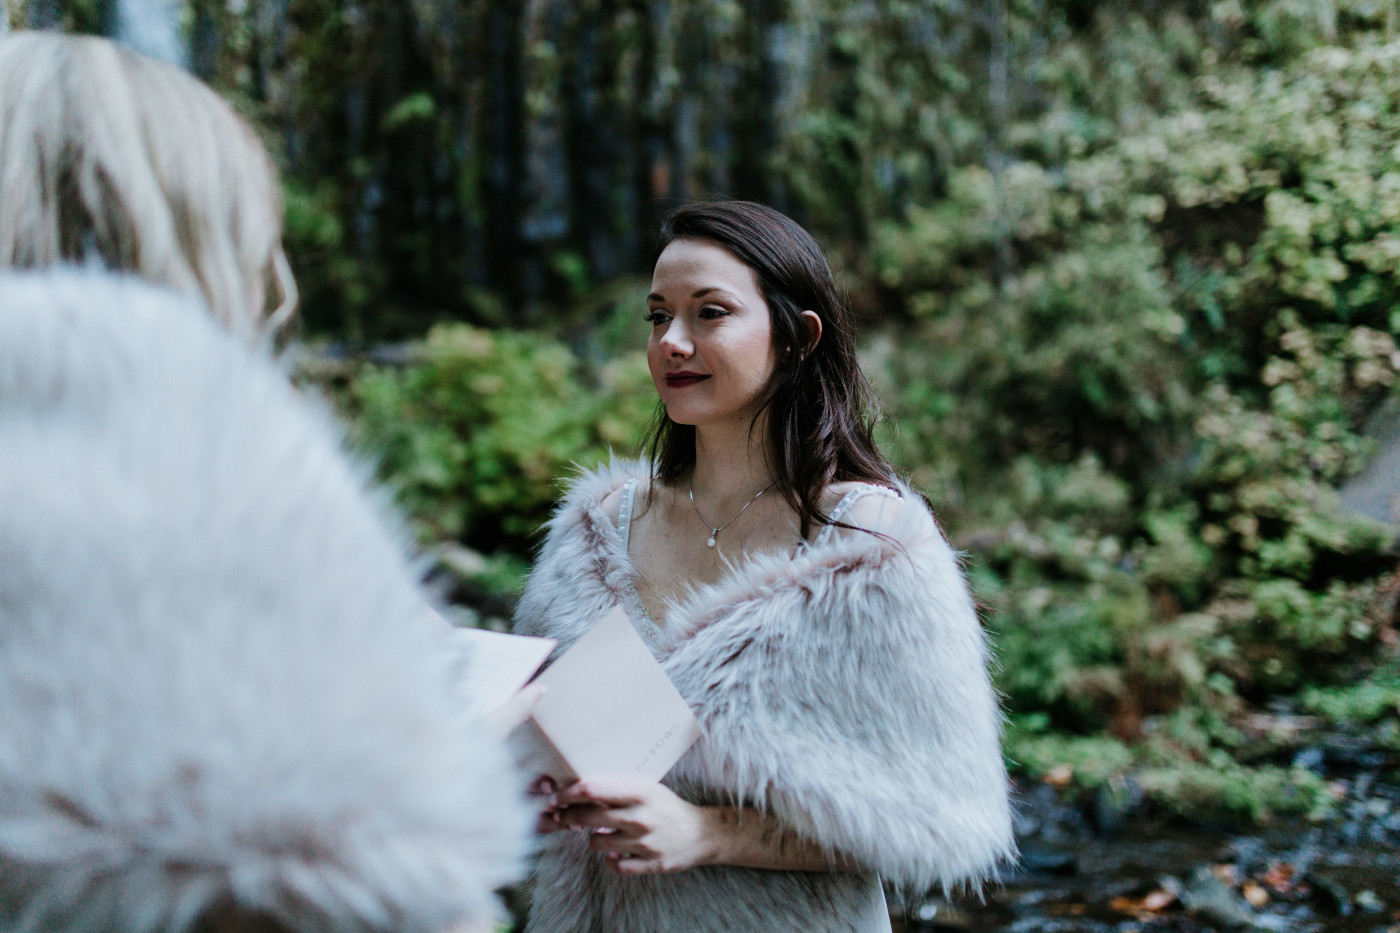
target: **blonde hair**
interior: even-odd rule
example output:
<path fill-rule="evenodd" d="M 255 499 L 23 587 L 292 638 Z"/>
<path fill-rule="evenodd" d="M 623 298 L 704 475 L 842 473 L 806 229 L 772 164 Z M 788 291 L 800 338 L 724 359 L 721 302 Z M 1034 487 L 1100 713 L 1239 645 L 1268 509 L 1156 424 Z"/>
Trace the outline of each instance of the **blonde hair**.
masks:
<path fill-rule="evenodd" d="M 0 37 L 0 269 L 98 262 L 202 300 L 229 330 L 251 339 L 273 331 L 290 316 L 296 301 L 295 287 L 281 247 L 281 196 L 275 169 L 253 130 L 216 93 L 180 69 L 96 38 L 27 32 Z M 267 313 L 269 286 L 280 292 L 277 310 Z"/>

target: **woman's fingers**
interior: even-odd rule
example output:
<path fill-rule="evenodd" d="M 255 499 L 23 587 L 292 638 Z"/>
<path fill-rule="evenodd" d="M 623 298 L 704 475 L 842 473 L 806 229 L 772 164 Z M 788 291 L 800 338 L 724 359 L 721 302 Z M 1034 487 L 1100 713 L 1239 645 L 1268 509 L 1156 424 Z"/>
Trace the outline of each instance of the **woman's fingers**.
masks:
<path fill-rule="evenodd" d="M 599 804 L 610 807 L 622 807 L 633 806 L 643 802 L 648 792 L 656 785 L 651 782 L 618 780 L 589 780 L 574 783 L 557 794 L 558 804 L 562 806 L 578 804 Z"/>
<path fill-rule="evenodd" d="M 615 809 L 600 807 L 586 807 L 574 806 L 560 812 L 562 822 L 569 828 L 588 829 L 598 833 L 618 833 L 634 839 L 646 836 L 653 828 L 642 815 L 630 809 Z"/>
<path fill-rule="evenodd" d="M 619 855 L 609 854 L 605 861 L 608 868 L 617 874 L 629 876 L 634 876 L 665 873 L 666 871 L 660 859 L 629 857 L 623 857 Z"/>
<path fill-rule="evenodd" d="M 576 805 L 572 807 L 566 807 L 556 810 L 561 822 L 569 828 L 591 829 L 602 828 L 615 829 L 619 828 L 619 819 L 616 812 L 605 807 L 585 806 Z"/>
<path fill-rule="evenodd" d="M 560 811 L 546 810 L 539 813 L 534 832 L 539 835 L 562 831 L 572 827 L 564 822 Z"/>
<path fill-rule="evenodd" d="M 594 851 L 620 856 L 639 857 L 653 857 L 657 854 L 648 847 L 643 844 L 635 837 L 620 833 L 611 833 L 595 832 L 590 835 L 588 845 Z"/>

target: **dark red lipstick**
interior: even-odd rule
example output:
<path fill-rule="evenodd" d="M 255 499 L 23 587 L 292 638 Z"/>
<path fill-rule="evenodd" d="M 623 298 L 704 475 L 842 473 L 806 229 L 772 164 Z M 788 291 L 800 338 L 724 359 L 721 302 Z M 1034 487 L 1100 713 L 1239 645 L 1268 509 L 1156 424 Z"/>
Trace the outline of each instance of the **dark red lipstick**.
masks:
<path fill-rule="evenodd" d="M 665 375 L 664 379 L 668 387 L 679 388 L 691 386 L 710 378 L 709 375 L 696 373 L 687 371 L 678 371 L 680 372 L 669 373 Z"/>

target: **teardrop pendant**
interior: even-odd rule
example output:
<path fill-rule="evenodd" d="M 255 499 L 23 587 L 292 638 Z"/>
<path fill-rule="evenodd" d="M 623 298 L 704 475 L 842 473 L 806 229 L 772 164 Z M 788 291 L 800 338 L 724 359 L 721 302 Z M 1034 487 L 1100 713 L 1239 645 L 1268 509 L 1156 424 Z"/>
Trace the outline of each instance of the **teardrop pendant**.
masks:
<path fill-rule="evenodd" d="M 706 543 L 708 547 L 712 548 L 716 547 L 716 538 L 713 533 L 708 539 Z"/>

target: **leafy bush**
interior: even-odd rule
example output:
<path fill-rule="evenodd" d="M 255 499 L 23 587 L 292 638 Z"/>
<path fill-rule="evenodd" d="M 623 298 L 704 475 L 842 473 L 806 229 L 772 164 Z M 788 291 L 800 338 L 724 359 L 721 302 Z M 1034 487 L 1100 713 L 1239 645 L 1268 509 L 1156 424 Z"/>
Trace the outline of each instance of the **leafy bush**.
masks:
<path fill-rule="evenodd" d="M 1396 385 L 1400 323 L 1400 48 L 1365 4 L 1339 3 L 1332 24 L 1293 15 L 1286 3 L 1214 4 L 1210 21 L 1101 12 L 1097 45 L 1083 37 L 1046 54 L 1041 89 L 1055 103 L 1009 116 L 998 153 L 967 147 L 946 164 L 944 194 L 888 216 L 875 226 L 871 264 L 908 315 L 898 338 L 877 339 L 866 355 L 897 424 L 890 448 L 937 501 L 953 535 L 977 563 L 972 575 L 1002 656 L 999 681 L 1014 711 L 1044 717 L 1041 734 L 1011 737 L 1028 771 L 1044 770 L 1053 751 L 1067 763 L 1111 734 L 1151 770 L 1143 786 L 1171 807 L 1260 816 L 1271 809 L 1315 810 L 1324 803 L 1303 775 L 1239 766 L 1229 720 L 1253 702 L 1305 688 L 1305 704 L 1320 711 L 1389 709 L 1386 687 L 1327 688 L 1375 650 L 1394 623 L 1392 529 L 1341 512 L 1335 489 L 1374 453 L 1360 425 Z"/>
<path fill-rule="evenodd" d="M 1315 819 L 1323 818 L 1335 809 L 1336 801 L 1324 780 L 1312 772 L 1302 768 L 1244 767 L 1222 752 L 1215 755 L 1207 763 L 1175 762 L 1169 765 L 1141 769 L 1136 775 L 1143 788 L 1158 805 L 1173 813 L 1241 823 L 1261 823 L 1277 814 L 1292 813 Z"/>
<path fill-rule="evenodd" d="M 643 359 L 634 356 L 618 359 L 595 370 L 586 369 L 564 344 L 538 335 L 483 330 L 463 325 L 443 325 L 431 331 L 421 348 L 421 359 L 401 369 L 368 367 L 355 378 L 348 392 L 361 444 L 380 457 L 381 474 L 395 490 L 424 541 L 457 540 L 490 554 L 501 549 L 523 555 L 561 491 L 560 481 L 574 471 L 604 462 L 614 450 L 630 455 L 650 418 L 655 396 Z"/>
<path fill-rule="evenodd" d="M 1400 713 L 1400 670 L 1392 666 L 1359 683 L 1340 687 L 1310 687 L 1302 693 L 1303 708 L 1333 721 L 1343 723 L 1372 723 L 1387 717 L 1393 721 Z"/>

